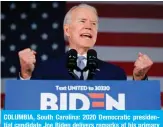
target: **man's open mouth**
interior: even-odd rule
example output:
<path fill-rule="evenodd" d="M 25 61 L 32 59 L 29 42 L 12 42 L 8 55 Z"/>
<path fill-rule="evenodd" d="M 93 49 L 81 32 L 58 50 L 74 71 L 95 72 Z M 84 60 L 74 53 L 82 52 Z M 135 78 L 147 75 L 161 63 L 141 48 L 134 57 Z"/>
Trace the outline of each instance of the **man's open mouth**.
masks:
<path fill-rule="evenodd" d="M 92 37 L 92 35 L 88 33 L 85 33 L 80 35 L 82 37 L 91 39 Z"/>

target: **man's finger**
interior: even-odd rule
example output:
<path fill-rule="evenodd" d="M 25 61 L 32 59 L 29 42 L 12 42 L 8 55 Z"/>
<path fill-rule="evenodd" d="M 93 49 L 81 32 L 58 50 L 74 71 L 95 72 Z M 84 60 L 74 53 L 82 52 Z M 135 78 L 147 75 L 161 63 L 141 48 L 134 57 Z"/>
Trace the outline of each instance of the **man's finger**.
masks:
<path fill-rule="evenodd" d="M 31 55 L 33 56 L 29 56 L 29 59 L 35 59 L 35 55 Z"/>
<path fill-rule="evenodd" d="M 29 48 L 27 48 L 21 51 L 25 52 L 30 52 L 32 50 Z"/>
<path fill-rule="evenodd" d="M 37 52 L 33 50 L 32 51 L 32 52 L 35 56 L 37 53 Z"/>
<path fill-rule="evenodd" d="M 143 56 L 143 55 L 140 51 L 138 55 L 139 57 Z"/>
<path fill-rule="evenodd" d="M 36 63 L 36 59 L 33 59 L 33 63 L 35 64 Z"/>
<path fill-rule="evenodd" d="M 34 63 L 36 63 L 36 59 L 30 58 L 29 57 L 29 62 L 33 64 Z"/>

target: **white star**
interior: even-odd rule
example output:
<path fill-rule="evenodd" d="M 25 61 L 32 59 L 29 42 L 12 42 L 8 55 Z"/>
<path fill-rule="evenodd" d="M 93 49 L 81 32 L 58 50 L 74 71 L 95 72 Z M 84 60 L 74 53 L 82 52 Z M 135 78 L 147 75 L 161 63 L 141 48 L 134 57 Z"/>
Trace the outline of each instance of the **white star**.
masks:
<path fill-rule="evenodd" d="M 58 48 L 58 45 L 55 43 L 52 44 L 52 49 L 55 50 Z"/>
<path fill-rule="evenodd" d="M 21 34 L 20 37 L 21 40 L 26 40 L 27 37 L 26 34 Z"/>
<path fill-rule="evenodd" d="M 27 17 L 26 13 L 23 13 L 20 15 L 21 19 L 26 19 Z"/>
<path fill-rule="evenodd" d="M 36 3 L 32 3 L 31 5 L 31 9 L 32 7 L 33 9 L 37 7 L 37 4 Z"/>
<path fill-rule="evenodd" d="M 37 28 L 37 24 L 36 23 L 32 23 L 31 26 L 32 30 L 36 30 Z"/>
<path fill-rule="evenodd" d="M 5 41 L 6 37 L 3 33 L 1 36 L 1 40 L 4 41 Z"/>
<path fill-rule="evenodd" d="M 11 66 L 9 69 L 11 73 L 15 73 L 16 71 L 16 70 L 15 66 Z"/>
<path fill-rule="evenodd" d="M 11 31 L 12 30 L 16 30 L 16 25 L 12 23 L 10 26 Z"/>
<path fill-rule="evenodd" d="M 45 54 L 44 53 L 41 57 L 42 61 L 46 61 L 48 58 L 49 57 Z"/>
<path fill-rule="evenodd" d="M 44 19 L 48 18 L 48 14 L 44 12 L 42 15 L 43 20 Z"/>
<path fill-rule="evenodd" d="M 57 29 L 59 25 L 57 25 L 59 24 L 54 22 L 52 25 L 53 29 Z"/>
<path fill-rule="evenodd" d="M 33 44 L 30 46 L 32 50 L 36 50 L 37 49 L 37 45 L 35 44 Z"/>
<path fill-rule="evenodd" d="M 16 46 L 12 44 L 13 45 L 10 45 L 9 49 L 10 47 L 10 51 L 15 51 L 16 47 Z"/>
<path fill-rule="evenodd" d="M 43 40 L 47 40 L 48 36 L 46 33 L 44 33 L 41 35 L 42 39 Z"/>
<path fill-rule="evenodd" d="M 5 57 L 3 56 L 1 56 L 1 62 L 5 62 Z"/>
<path fill-rule="evenodd" d="M 5 15 L 1 13 L 1 20 L 4 20 L 5 19 Z"/>
<path fill-rule="evenodd" d="M 53 2 L 52 6 L 53 8 L 57 8 L 58 7 L 58 3 L 57 2 Z"/>
<path fill-rule="evenodd" d="M 10 4 L 10 9 L 15 9 L 16 7 L 15 3 L 11 3 L 13 4 Z"/>

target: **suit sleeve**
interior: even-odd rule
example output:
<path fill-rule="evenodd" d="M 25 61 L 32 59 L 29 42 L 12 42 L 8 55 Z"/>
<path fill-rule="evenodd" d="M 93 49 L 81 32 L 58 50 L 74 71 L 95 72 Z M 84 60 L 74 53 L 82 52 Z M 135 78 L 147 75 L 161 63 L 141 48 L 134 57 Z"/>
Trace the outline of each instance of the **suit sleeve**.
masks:
<path fill-rule="evenodd" d="M 123 69 L 119 69 L 121 70 L 118 72 L 118 76 L 119 75 L 117 80 L 127 80 L 127 76 L 124 70 Z"/>

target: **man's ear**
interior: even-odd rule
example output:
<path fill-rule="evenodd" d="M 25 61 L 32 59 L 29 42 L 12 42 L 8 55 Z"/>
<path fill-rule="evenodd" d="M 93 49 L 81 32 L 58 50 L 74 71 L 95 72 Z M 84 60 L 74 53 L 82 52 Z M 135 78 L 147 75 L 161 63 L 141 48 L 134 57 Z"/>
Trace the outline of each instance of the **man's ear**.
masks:
<path fill-rule="evenodd" d="M 70 35 L 70 30 L 69 26 L 70 28 L 69 24 L 65 24 L 64 27 L 64 32 L 67 37 L 71 36 Z"/>

